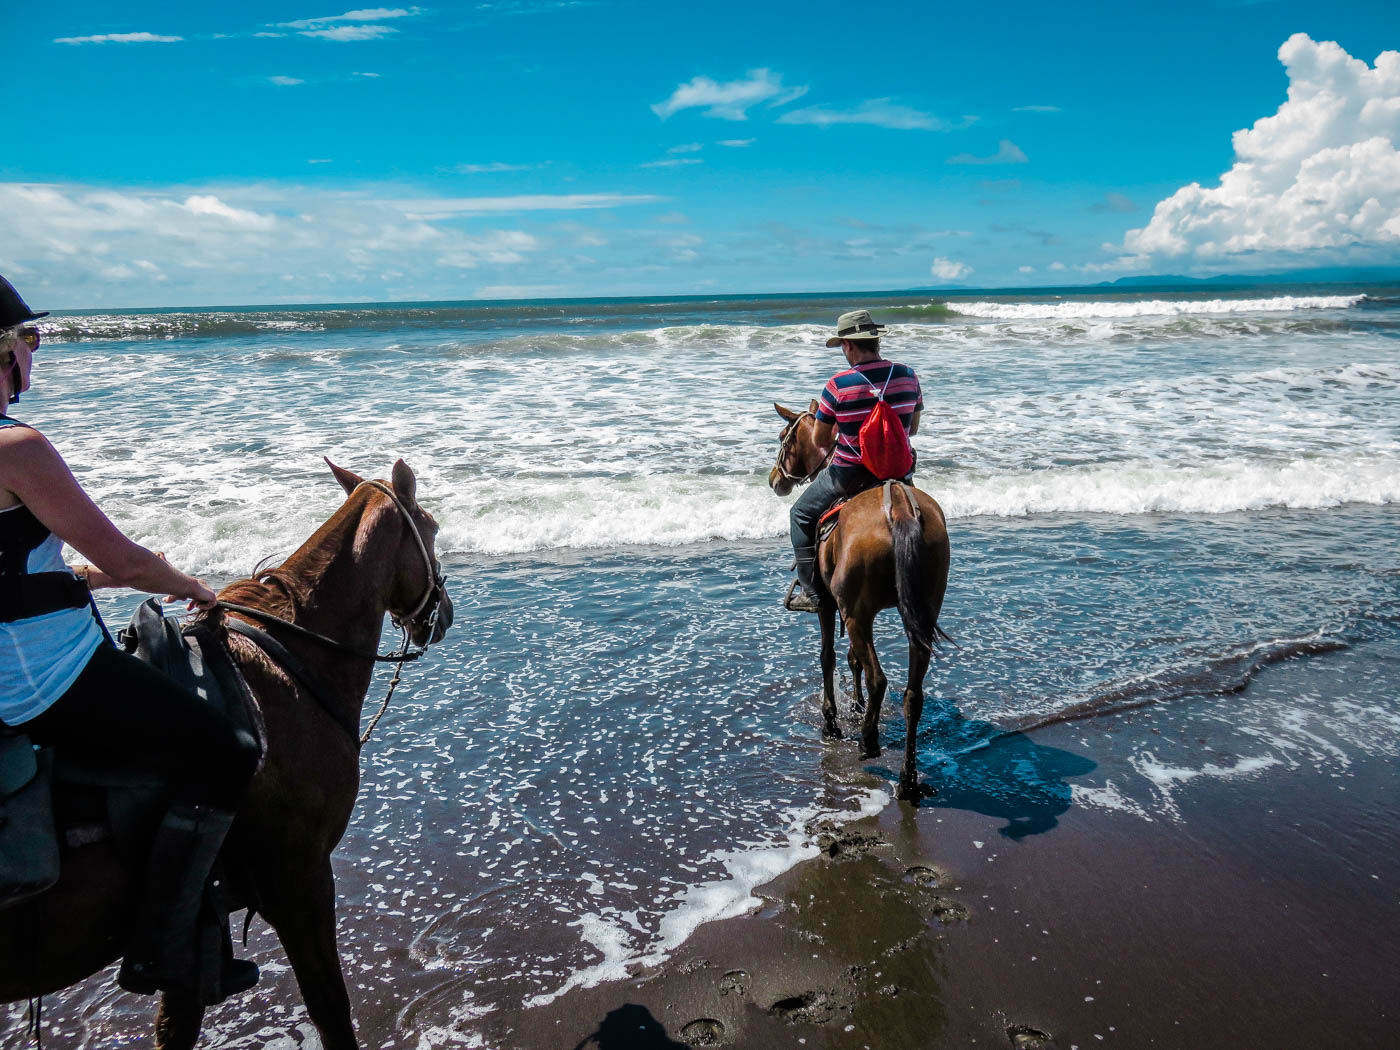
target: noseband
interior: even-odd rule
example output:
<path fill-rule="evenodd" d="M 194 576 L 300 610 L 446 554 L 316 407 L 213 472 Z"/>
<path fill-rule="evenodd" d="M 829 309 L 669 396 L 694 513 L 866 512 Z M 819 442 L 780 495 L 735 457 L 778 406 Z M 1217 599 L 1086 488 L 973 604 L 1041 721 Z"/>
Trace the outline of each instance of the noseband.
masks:
<path fill-rule="evenodd" d="M 827 465 L 834 455 L 835 445 L 812 471 L 804 476 L 798 476 L 789 472 L 783 464 L 791 447 L 796 440 L 800 424 L 805 417 L 815 419 L 815 414 L 809 411 L 804 411 L 791 422 L 780 437 L 780 446 L 775 464 L 775 468 L 783 479 L 794 485 L 804 484 L 815 478 Z"/>

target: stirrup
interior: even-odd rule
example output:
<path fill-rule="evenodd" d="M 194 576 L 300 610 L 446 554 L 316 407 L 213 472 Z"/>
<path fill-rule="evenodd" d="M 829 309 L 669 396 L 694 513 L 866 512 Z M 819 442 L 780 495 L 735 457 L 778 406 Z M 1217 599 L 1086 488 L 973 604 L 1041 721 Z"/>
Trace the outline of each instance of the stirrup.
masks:
<path fill-rule="evenodd" d="M 789 611 L 806 612 L 819 612 L 821 607 L 820 599 L 815 594 L 810 594 L 801 588 L 801 580 L 793 579 L 783 600 L 783 607 Z"/>

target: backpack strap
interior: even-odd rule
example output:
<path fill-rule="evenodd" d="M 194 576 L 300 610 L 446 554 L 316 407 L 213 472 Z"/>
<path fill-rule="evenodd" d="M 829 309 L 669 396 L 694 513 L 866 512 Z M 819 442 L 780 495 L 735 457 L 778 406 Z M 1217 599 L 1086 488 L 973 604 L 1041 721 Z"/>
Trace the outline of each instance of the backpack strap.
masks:
<path fill-rule="evenodd" d="M 884 384 L 882 387 L 877 387 L 858 367 L 854 367 L 850 370 L 858 375 L 873 389 L 877 389 L 877 401 L 883 401 L 886 390 L 892 378 L 896 365 L 894 362 L 884 362 L 889 365 L 890 369 Z"/>

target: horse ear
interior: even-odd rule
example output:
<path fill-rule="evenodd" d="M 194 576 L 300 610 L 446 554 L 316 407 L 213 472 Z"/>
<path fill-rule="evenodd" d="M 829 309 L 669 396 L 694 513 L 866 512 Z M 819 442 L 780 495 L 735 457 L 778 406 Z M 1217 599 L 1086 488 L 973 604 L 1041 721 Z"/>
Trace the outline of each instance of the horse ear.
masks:
<path fill-rule="evenodd" d="M 807 412 L 814 415 L 818 412 L 819 405 L 817 399 L 811 399 Z"/>
<path fill-rule="evenodd" d="M 392 472 L 392 482 L 395 493 L 406 507 L 413 507 L 416 502 L 416 479 L 413 471 L 402 458 L 395 462 Z"/>
<path fill-rule="evenodd" d="M 352 472 L 336 465 L 326 457 L 322 457 L 335 477 L 347 494 L 351 493 L 362 483 L 364 479 Z"/>
<path fill-rule="evenodd" d="M 775 402 L 774 407 L 778 415 L 789 423 L 798 417 L 798 413 L 780 404 Z"/>

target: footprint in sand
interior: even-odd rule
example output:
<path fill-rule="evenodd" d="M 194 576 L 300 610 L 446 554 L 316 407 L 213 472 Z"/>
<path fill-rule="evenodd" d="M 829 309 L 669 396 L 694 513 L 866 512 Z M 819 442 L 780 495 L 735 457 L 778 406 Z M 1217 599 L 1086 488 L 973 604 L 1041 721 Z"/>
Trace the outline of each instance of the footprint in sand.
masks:
<path fill-rule="evenodd" d="M 1012 1046 L 1016 1050 L 1054 1050 L 1053 1037 L 1047 1033 L 1029 1026 L 1012 1026 L 1006 1030 Z"/>
<path fill-rule="evenodd" d="M 742 998 L 747 996 L 750 983 L 750 975 L 744 970 L 732 970 L 724 974 L 719 983 L 719 995 L 724 996 L 732 994 Z"/>
<path fill-rule="evenodd" d="M 807 992 L 800 995 L 787 998 L 774 1003 L 769 1010 L 771 1014 L 790 1024 L 802 1023 L 821 1024 L 829 1022 L 836 1016 L 838 1005 L 829 994 L 822 992 Z"/>
<path fill-rule="evenodd" d="M 711 1018 L 700 1018 L 685 1025 L 680 1032 L 681 1037 L 690 1047 L 717 1047 L 724 1044 L 726 1032 L 724 1025 L 719 1020 Z"/>
<path fill-rule="evenodd" d="M 905 878 L 919 886 L 933 888 L 944 882 L 946 878 L 946 874 L 938 869 L 927 866 L 919 865 L 906 869 Z"/>

